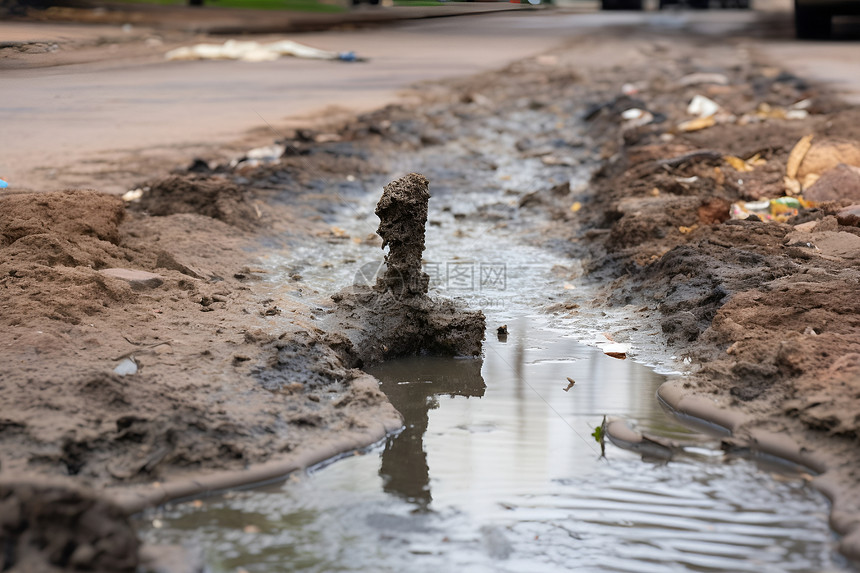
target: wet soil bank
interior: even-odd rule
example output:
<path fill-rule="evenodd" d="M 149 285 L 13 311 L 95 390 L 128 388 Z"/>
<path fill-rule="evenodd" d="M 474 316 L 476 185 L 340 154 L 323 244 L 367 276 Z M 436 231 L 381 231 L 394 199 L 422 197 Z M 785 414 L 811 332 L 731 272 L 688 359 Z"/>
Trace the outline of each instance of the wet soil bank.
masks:
<path fill-rule="evenodd" d="M 552 270 L 570 289 L 547 298 L 547 311 L 580 316 L 585 323 L 605 306 L 624 308 L 630 320 L 609 329 L 616 340 L 633 342 L 659 324 L 653 337 L 667 353 L 689 359 L 688 375 L 674 384 L 680 398 L 731 411 L 733 436 L 725 446 L 740 451 L 777 434 L 824 476 L 815 479 L 834 499 L 833 523 L 847 556 L 860 557 L 860 437 L 860 344 L 857 299 L 860 229 L 847 211 L 852 170 L 825 174 L 836 163 L 851 163 L 859 113 L 770 63 L 758 61 L 748 45 L 724 40 L 702 48 L 702 38 L 655 39 L 646 32 L 625 30 L 616 37 L 589 38 L 494 73 L 424 87 L 420 106 L 391 106 L 343 124 L 285 133 L 285 142 L 230 164 L 209 164 L 205 158 L 177 174 L 142 184 L 138 201 L 130 203 L 93 191 L 0 195 L 0 342 L 4 354 L 0 383 L 4 398 L 0 412 L 0 476 L 4 503 L 24 503 L 30 494 L 19 488 L 35 475 L 64 481 L 96 498 L 106 490 L 125 511 L 204 489 L 271 477 L 380 438 L 401 423 L 396 410 L 358 368 L 366 362 L 354 354 L 355 316 L 340 318 L 344 302 L 303 282 L 302 265 L 353 265 L 356 261 L 301 262 L 274 281 L 266 260 L 275 252 L 287 259 L 302 246 L 351 241 L 381 260 L 380 238 L 372 232 L 355 237 L 330 224 L 331 216 L 414 169 L 410 159 L 419 156 L 428 166 L 431 196 L 440 195 L 460 232 L 468 233 L 470 222 L 494 222 L 496 229 L 570 257 L 571 266 Z M 69 568 L 105 570 L 94 541 L 70 541 L 61 552 L 43 552 L 36 521 L 4 511 L 1 534 L 18 550 L 4 555 L 3 570 L 24 571 L 38 558 L 46 570 Z M 818 205 L 782 222 L 728 219 L 732 202 L 780 196 L 811 181 L 820 174 Z M 677 128 L 693 118 L 686 108 L 695 94 L 707 96 L 722 108 L 697 132 Z M 112 522 L 118 506 L 107 504 L 96 513 L 73 512 L 72 520 Z M 499 203 L 470 208 L 469 193 L 499 193 Z M 792 152 L 803 137 L 814 135 L 801 160 Z M 582 185 L 581 172 L 594 168 L 592 182 Z M 373 359 L 388 356 L 372 339 Z"/>

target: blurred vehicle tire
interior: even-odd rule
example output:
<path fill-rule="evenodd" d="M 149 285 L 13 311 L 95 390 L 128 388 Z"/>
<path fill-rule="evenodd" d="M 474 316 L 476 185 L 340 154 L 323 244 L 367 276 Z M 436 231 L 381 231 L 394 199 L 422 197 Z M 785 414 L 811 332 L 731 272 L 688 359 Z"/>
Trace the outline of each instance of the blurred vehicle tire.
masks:
<path fill-rule="evenodd" d="M 808 0 L 795 0 L 795 9 L 794 16 L 796 36 L 800 39 L 822 39 L 830 37 L 832 25 L 832 15 L 827 7 Z"/>
<path fill-rule="evenodd" d="M 601 0 L 601 10 L 628 10 L 641 11 L 643 8 L 643 0 Z"/>

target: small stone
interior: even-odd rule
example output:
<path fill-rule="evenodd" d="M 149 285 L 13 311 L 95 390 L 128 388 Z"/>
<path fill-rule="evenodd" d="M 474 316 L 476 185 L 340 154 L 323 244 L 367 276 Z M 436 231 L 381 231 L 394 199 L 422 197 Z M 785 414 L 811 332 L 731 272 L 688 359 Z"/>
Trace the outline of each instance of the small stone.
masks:
<path fill-rule="evenodd" d="M 822 174 L 816 182 L 804 192 L 804 198 L 810 201 L 819 202 L 834 201 L 845 199 L 860 201 L 860 168 L 844 164 L 840 164 Z"/>
<path fill-rule="evenodd" d="M 855 204 L 844 208 L 839 211 L 836 216 L 839 225 L 860 227 L 860 204 Z"/>
<path fill-rule="evenodd" d="M 98 271 L 104 275 L 123 280 L 129 283 L 133 290 L 142 290 L 156 288 L 164 283 L 163 278 L 157 274 L 139 270 L 119 268 L 109 268 Z"/>

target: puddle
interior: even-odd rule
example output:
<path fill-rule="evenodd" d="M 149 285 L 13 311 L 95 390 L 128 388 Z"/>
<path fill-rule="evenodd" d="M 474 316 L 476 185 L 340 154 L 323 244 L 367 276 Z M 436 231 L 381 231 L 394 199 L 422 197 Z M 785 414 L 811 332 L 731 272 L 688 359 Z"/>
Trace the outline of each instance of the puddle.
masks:
<path fill-rule="evenodd" d="M 828 526 L 828 501 L 788 467 L 766 467 L 744 459 L 725 460 L 715 440 L 684 428 L 663 412 L 654 394 L 664 376 L 631 360 L 616 360 L 578 342 L 632 317 L 634 309 L 581 312 L 580 321 L 542 315 L 537 310 L 564 298 L 565 289 L 576 288 L 577 261 L 558 253 L 526 245 L 536 223 L 516 207 L 523 196 L 569 179 L 573 187 L 588 179 L 588 170 L 543 166 L 540 160 L 524 160 L 514 151 L 518 135 L 510 130 L 509 119 L 489 118 L 466 145 L 456 141 L 422 150 L 405 165 L 389 165 L 393 173 L 422 172 L 432 180 L 425 269 L 431 277 L 431 294 L 452 297 L 487 314 L 487 339 L 482 360 L 418 357 L 390 362 L 370 370 L 407 422 L 402 432 L 365 451 L 290 477 L 283 483 L 170 506 L 144 516 L 140 527 L 147 542 L 186 544 L 202 548 L 213 572 L 340 571 L 500 572 L 583 571 L 849 571 L 849 565 L 834 551 L 835 539 Z M 374 274 L 384 254 L 378 245 L 364 240 L 379 224 L 372 211 L 386 179 L 365 183 L 365 196 L 349 195 L 349 205 L 329 220 L 337 229 L 329 243 L 292 244 L 288 257 L 274 253 L 266 259 L 274 295 L 314 299 Z M 661 465 L 608 444 L 605 459 L 591 434 L 606 415 L 625 417 L 643 431 L 689 444 L 685 454 Z M 640 325 L 623 331 L 642 359 L 658 363 L 658 329 Z M 451 158 L 478 154 L 466 172 L 445 168 Z M 507 341 L 497 340 L 495 331 L 507 324 Z M 541 125 L 529 120 L 535 112 L 524 112 L 522 126 Z M 567 393 L 568 377 L 577 382 Z"/>
<path fill-rule="evenodd" d="M 370 370 L 407 421 L 403 432 L 364 452 L 292 477 L 282 484 L 228 494 L 199 503 L 177 504 L 147 517 L 144 538 L 154 542 L 201 545 L 214 572 L 328 571 L 556 571 L 574 568 L 579 571 L 802 571 L 847 570 L 847 565 L 833 551 L 833 537 L 827 525 L 827 501 L 790 470 L 775 472 L 747 460 L 725 461 L 713 442 L 678 425 L 661 410 L 653 394 L 663 377 L 629 360 L 615 360 L 579 343 L 543 318 L 517 318 L 510 321 L 507 342 L 488 340 L 484 360 L 419 357 L 395 361 Z M 688 455 L 666 464 L 645 463 L 637 455 L 608 445 L 606 459 L 590 434 L 606 415 L 623 415 L 649 432 L 689 442 Z M 566 393 L 567 376 L 577 383 Z"/>

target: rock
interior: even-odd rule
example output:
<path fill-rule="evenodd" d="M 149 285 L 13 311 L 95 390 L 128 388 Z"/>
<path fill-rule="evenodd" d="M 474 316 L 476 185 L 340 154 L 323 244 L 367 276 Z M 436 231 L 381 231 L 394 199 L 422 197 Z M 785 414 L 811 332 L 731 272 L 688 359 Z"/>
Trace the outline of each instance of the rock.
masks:
<path fill-rule="evenodd" d="M 119 268 L 109 268 L 98 271 L 104 275 L 123 280 L 129 283 L 133 290 L 139 291 L 158 287 L 163 284 L 163 277 L 157 274 L 139 270 Z"/>
<path fill-rule="evenodd" d="M 178 261 L 174 255 L 166 251 L 160 251 L 157 256 L 156 264 L 156 268 L 163 268 L 169 270 L 173 270 L 196 279 L 202 279 L 203 276 L 188 266 Z"/>
<path fill-rule="evenodd" d="M 844 208 L 837 213 L 836 218 L 840 225 L 849 226 L 860 226 L 860 204 L 856 204 Z"/>
<path fill-rule="evenodd" d="M 796 178 L 802 181 L 808 174 L 822 174 L 838 165 L 843 164 L 860 167 L 860 143 L 854 141 L 832 139 L 814 140 L 798 166 Z"/>
<path fill-rule="evenodd" d="M 96 571 L 122 573 L 134 573 L 139 563 L 139 542 L 128 516 L 118 507 L 106 499 L 104 492 L 98 493 L 64 480 L 21 475 L 12 477 L 7 475 L 0 482 L 0 542 L 5 549 L 0 556 L 0 571 Z"/>
<path fill-rule="evenodd" d="M 818 202 L 836 201 L 844 199 L 849 199 L 853 201 L 860 201 L 860 168 L 842 163 L 824 172 L 818 180 L 804 192 L 804 198 L 811 201 Z"/>

